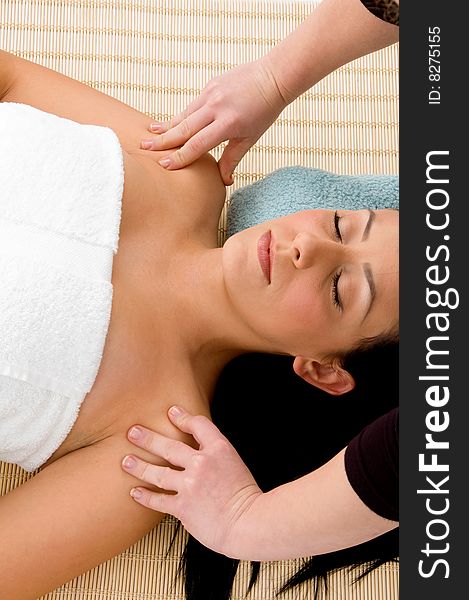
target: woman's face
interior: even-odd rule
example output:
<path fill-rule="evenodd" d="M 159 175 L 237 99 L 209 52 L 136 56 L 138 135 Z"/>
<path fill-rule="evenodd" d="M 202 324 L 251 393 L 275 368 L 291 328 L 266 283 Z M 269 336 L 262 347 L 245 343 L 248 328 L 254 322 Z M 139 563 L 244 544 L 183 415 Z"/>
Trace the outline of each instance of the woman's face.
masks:
<path fill-rule="evenodd" d="M 393 210 L 357 211 L 310 210 L 300 212 L 255 226 L 229 238 L 223 247 L 223 269 L 225 284 L 230 301 L 247 326 L 269 345 L 270 351 L 318 359 L 349 350 L 361 339 L 378 335 L 394 327 L 399 318 L 398 301 L 399 284 L 398 247 L 398 212 Z"/>

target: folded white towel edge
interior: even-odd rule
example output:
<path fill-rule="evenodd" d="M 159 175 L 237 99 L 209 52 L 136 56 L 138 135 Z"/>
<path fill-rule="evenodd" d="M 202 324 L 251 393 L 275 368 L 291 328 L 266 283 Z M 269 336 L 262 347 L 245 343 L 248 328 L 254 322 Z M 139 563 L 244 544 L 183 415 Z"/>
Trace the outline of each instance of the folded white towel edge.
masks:
<path fill-rule="evenodd" d="M 61 417 L 60 424 L 64 425 L 60 432 L 53 438 L 49 438 L 45 439 L 39 450 L 21 460 L 15 463 L 27 472 L 32 473 L 44 465 L 63 443 L 73 428 L 78 417 L 81 406 L 85 398 L 86 394 L 79 396 L 67 397 L 68 401 L 65 405 L 66 409 L 61 412 Z M 55 429 L 56 434 L 59 430 L 57 425 Z"/>
<path fill-rule="evenodd" d="M 48 375 L 45 375 L 26 367 L 18 365 L 13 365 L 0 360 L 0 375 L 19 380 L 24 382 L 68 397 L 72 397 L 81 394 L 85 394 L 90 390 L 81 390 L 72 386 L 68 383 L 52 377 Z"/>

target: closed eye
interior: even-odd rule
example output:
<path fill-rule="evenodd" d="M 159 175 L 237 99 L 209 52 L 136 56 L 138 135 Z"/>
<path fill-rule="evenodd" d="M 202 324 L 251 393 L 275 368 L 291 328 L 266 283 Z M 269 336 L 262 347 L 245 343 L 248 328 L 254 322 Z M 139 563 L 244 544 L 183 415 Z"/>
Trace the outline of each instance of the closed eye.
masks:
<path fill-rule="evenodd" d="M 342 271 L 339 271 L 333 276 L 332 281 L 332 298 L 334 306 L 338 308 L 341 312 L 343 310 L 343 306 L 341 298 L 339 294 L 338 288 L 338 284 Z"/>
<path fill-rule="evenodd" d="M 343 241 L 341 233 L 339 224 L 341 217 L 339 216 L 337 211 L 335 211 L 334 216 L 334 230 L 336 238 L 342 243 L 343 243 Z"/>

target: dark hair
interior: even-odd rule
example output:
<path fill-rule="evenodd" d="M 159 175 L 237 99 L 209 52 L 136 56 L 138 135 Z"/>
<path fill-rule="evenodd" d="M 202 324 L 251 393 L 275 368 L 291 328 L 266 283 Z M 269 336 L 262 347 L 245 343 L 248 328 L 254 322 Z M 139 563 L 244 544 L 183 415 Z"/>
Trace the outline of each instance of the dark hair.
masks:
<path fill-rule="evenodd" d="M 266 491 L 311 472 L 329 460 L 369 423 L 398 405 L 398 344 L 393 335 L 366 342 L 342 359 L 343 366 L 353 374 L 356 384 L 355 389 L 343 396 L 333 397 L 308 384 L 293 373 L 291 357 L 259 354 L 244 355 L 230 362 L 220 376 L 211 409 L 213 420 L 233 444 L 251 471 L 261 489 Z M 398 557 L 398 528 L 365 543 L 339 551 L 313 557 L 305 561 L 303 567 L 279 589 L 279 593 L 313 579 L 317 596 L 321 583 L 325 585 L 328 572 L 341 567 L 361 568 L 355 571 L 359 579 L 378 566 Z M 185 576 L 185 591 L 187 600 L 229 600 L 239 562 L 211 551 L 190 536 L 180 564 L 180 572 Z M 260 563 L 253 563 L 247 594 L 258 578 Z"/>

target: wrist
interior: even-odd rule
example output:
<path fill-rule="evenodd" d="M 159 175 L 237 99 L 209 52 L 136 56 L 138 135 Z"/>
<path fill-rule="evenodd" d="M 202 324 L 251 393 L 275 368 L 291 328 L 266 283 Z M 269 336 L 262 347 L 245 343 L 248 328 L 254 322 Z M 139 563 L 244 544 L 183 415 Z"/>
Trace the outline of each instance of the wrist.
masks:
<path fill-rule="evenodd" d="M 327 74 L 327 69 L 324 68 L 323 61 L 313 58 L 319 54 L 316 37 L 312 31 L 310 37 L 306 38 L 304 29 L 300 26 L 300 28 L 271 49 L 263 58 L 266 67 L 269 71 L 284 101 L 286 106 L 292 102 L 310 88 Z"/>
<path fill-rule="evenodd" d="M 226 528 L 224 536 L 216 550 L 220 553 L 230 558 L 242 560 L 250 560 L 258 545 L 259 537 L 259 527 L 262 521 L 260 517 L 262 514 L 262 506 L 265 495 L 257 486 L 252 486 L 249 490 L 244 490 L 243 499 L 239 502 L 232 512 L 234 513 L 230 520 L 230 525 Z"/>
<path fill-rule="evenodd" d="M 297 97 L 295 95 L 293 98 L 284 84 L 281 74 L 275 61 L 270 52 L 259 59 L 258 60 L 258 65 L 260 70 L 263 74 L 263 79 L 266 81 L 271 92 L 269 96 L 272 105 L 278 112 L 279 115 L 284 109 L 289 104 Z"/>

